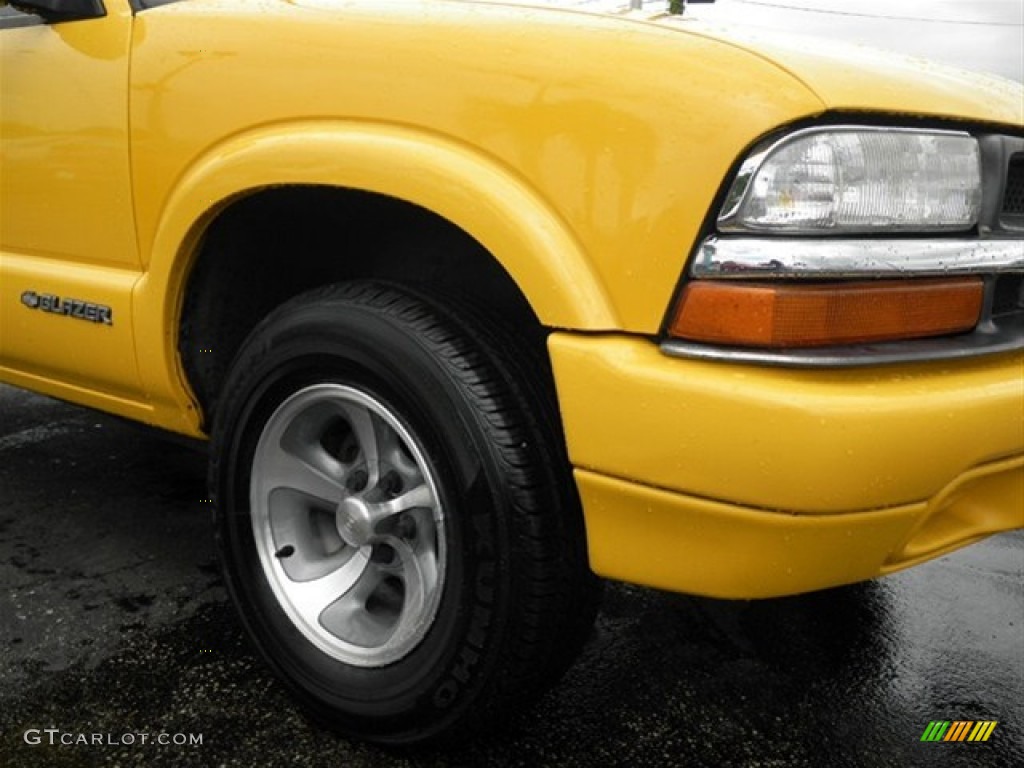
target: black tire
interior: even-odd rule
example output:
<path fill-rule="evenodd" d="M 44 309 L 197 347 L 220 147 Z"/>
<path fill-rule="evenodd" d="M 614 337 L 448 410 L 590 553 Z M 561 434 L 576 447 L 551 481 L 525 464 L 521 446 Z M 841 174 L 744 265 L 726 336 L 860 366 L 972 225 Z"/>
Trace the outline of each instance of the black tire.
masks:
<path fill-rule="evenodd" d="M 271 314 L 247 339 L 232 365 L 212 432 L 210 485 L 215 504 L 215 529 L 226 582 L 248 633 L 276 673 L 315 719 L 345 733 L 389 745 L 462 738 L 497 726 L 555 682 L 577 654 L 597 612 L 598 583 L 588 569 L 582 520 L 558 422 L 550 370 L 540 348 L 483 315 L 388 284 L 350 283 L 317 290 L 294 299 Z M 328 582 L 312 583 L 325 574 L 343 586 L 345 596 L 321 609 Z M 315 481 L 285 470 L 294 456 L 319 468 Z M 340 498 L 324 499 L 335 486 L 319 487 L 321 474 L 346 486 Z"/>

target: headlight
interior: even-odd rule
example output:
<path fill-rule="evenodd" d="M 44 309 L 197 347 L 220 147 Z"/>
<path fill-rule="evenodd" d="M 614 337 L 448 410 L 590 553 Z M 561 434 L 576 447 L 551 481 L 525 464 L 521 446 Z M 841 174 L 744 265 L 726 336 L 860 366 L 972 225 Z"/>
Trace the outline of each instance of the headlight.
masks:
<path fill-rule="evenodd" d="M 976 225 L 982 201 L 979 146 L 976 139 L 966 133 L 849 127 L 814 129 L 798 132 L 759 150 L 744 163 L 728 195 L 718 224 L 721 232 L 757 231 L 790 234 L 844 234 L 849 233 L 963 231 Z"/>
<path fill-rule="evenodd" d="M 1010 158 L 1024 157 L 1024 137 L 940 130 L 834 125 L 798 130 L 757 145 L 739 167 L 710 230 L 693 253 L 676 301 L 666 317 L 664 349 L 671 354 L 712 359 L 740 359 L 787 365 L 833 365 L 902 358 L 906 355 L 951 356 L 1024 348 L 1024 221 L 1002 218 L 997 206 L 1013 189 Z"/>

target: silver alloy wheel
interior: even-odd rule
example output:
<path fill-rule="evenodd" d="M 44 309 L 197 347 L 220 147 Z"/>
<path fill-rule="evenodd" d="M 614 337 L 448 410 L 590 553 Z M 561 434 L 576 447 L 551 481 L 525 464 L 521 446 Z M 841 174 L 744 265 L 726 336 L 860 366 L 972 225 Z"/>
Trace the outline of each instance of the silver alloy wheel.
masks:
<path fill-rule="evenodd" d="M 344 385 L 323 383 L 307 387 L 287 398 L 266 421 L 253 458 L 250 497 L 253 532 L 263 570 L 280 606 L 303 635 L 323 652 L 340 661 L 360 667 L 379 667 L 400 660 L 423 640 L 436 615 L 444 583 L 446 555 L 444 515 L 435 479 L 420 444 L 387 407 L 365 393 Z"/>

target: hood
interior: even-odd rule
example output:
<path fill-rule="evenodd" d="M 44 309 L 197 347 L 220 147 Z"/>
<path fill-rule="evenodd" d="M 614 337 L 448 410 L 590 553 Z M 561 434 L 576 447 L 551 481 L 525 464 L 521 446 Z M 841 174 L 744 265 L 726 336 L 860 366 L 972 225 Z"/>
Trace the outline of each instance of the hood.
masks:
<path fill-rule="evenodd" d="M 1001 77 L 968 71 L 926 60 L 835 41 L 714 26 L 695 21 L 678 21 L 674 18 L 666 21 L 688 31 L 735 45 L 770 60 L 790 73 L 813 91 L 830 110 L 854 111 L 871 110 L 915 115 L 946 117 L 1024 126 L 1024 86 Z"/>
<path fill-rule="evenodd" d="M 829 110 L 884 112 L 907 115 L 940 117 L 1024 126 L 1024 86 L 1004 79 L 864 46 L 774 32 L 704 23 L 687 15 L 674 15 L 669 12 L 670 3 L 663 0 L 645 0 L 640 10 L 632 9 L 629 0 L 494 0 L 494 4 L 513 5 L 615 16 L 638 23 L 649 23 L 716 40 L 742 49 L 770 62 L 789 73 L 813 92 Z"/>

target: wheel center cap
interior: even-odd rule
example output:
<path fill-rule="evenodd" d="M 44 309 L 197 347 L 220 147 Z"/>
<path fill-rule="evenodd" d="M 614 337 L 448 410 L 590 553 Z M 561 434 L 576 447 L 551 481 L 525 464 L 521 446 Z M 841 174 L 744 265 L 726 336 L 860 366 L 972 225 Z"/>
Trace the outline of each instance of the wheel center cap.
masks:
<path fill-rule="evenodd" d="M 374 533 L 372 522 L 372 518 L 368 504 L 361 499 L 353 496 L 344 499 L 338 506 L 336 516 L 336 523 L 339 534 L 347 545 L 358 548 L 367 545 Z"/>

